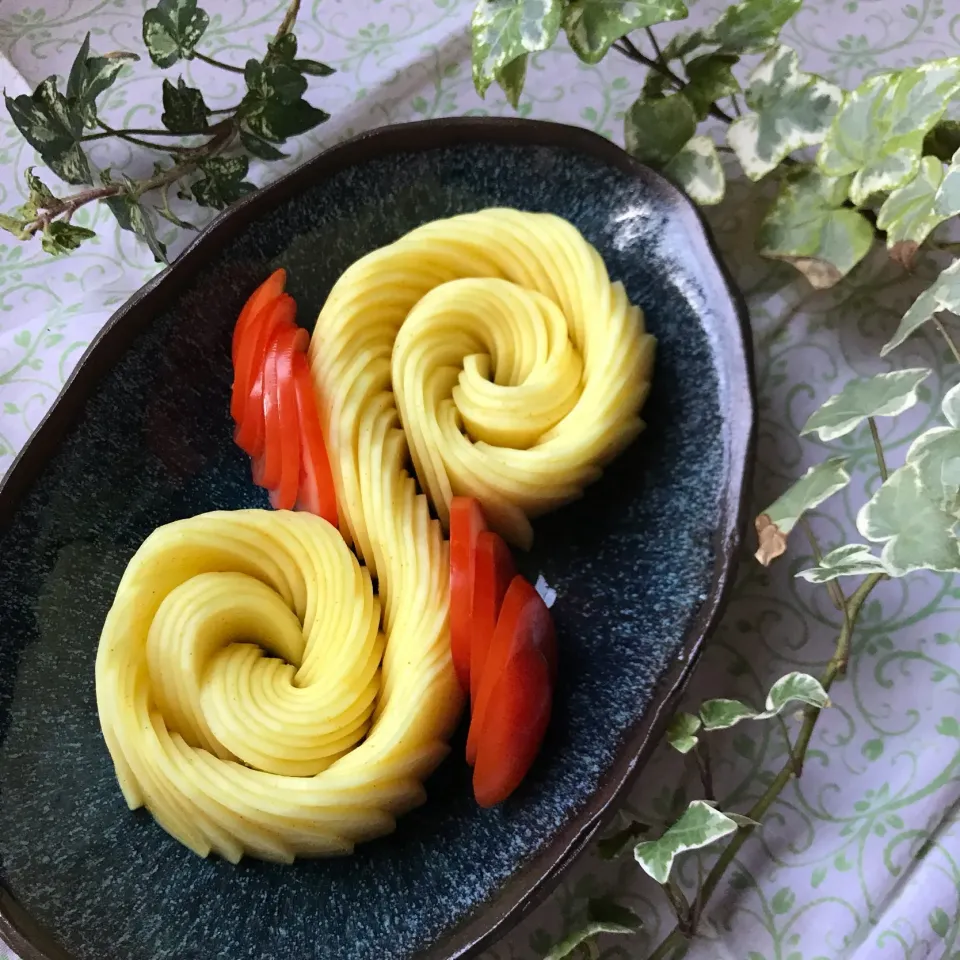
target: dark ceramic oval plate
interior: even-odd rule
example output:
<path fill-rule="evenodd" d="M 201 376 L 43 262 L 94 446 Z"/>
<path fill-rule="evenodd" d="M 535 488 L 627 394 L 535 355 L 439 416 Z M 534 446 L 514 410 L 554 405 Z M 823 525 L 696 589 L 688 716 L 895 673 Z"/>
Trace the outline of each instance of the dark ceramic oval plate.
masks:
<path fill-rule="evenodd" d="M 698 215 L 679 191 L 605 140 L 579 129 L 518 120 L 447 120 L 387 128 L 340 145 L 243 202 L 215 222 L 174 265 L 145 287 L 110 320 L 0 489 L 0 887 L 0 936 L 27 960 L 201 960 L 447 958 L 467 955 L 504 932 L 589 839 L 649 752 L 719 611 L 735 562 L 753 430 L 750 362 L 742 310 L 725 279 Z M 285 265 L 302 318 L 315 317 L 335 279 L 353 260 L 426 221 L 492 205 L 549 211 L 570 219 L 601 252 L 613 277 L 622 279 L 660 342 L 653 388 L 644 414 L 651 426 L 581 502 L 537 523 L 535 548 L 522 565 L 554 586 L 562 665 L 554 718 L 543 753 L 522 789 L 502 808 L 484 812 L 474 804 L 460 745 L 428 784 L 429 802 L 401 821 L 395 835 L 362 848 L 351 858 L 282 866 L 199 859 L 164 834 L 146 814 L 126 811 L 99 731 L 94 694 L 94 661 L 100 628 L 126 562 L 156 525 L 207 510 L 266 505 L 233 438 L 228 412 L 231 326 L 244 299 L 273 266 Z"/>

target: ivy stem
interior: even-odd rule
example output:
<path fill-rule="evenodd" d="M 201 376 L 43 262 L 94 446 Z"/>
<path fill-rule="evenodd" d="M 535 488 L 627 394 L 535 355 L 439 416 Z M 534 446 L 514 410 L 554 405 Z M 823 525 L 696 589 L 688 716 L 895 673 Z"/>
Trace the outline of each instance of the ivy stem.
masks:
<path fill-rule="evenodd" d="M 131 135 L 149 135 L 154 136 L 177 137 L 202 134 L 206 131 L 197 131 L 185 134 L 172 132 L 167 130 L 141 129 L 132 129 L 116 130 L 108 127 L 98 120 L 99 125 L 103 127 L 105 132 L 85 135 L 80 138 L 81 142 L 101 140 L 114 136 L 127 137 Z M 154 143 L 145 145 L 155 147 Z"/>
<path fill-rule="evenodd" d="M 954 357 L 959 364 L 960 362 L 960 350 L 947 329 L 938 316 L 934 316 L 933 319 L 935 326 L 945 340 Z"/>
<path fill-rule="evenodd" d="M 695 745 L 692 752 L 697 766 L 706 799 L 712 802 L 716 800 L 713 782 L 712 765 L 708 744 L 702 739 Z"/>
<path fill-rule="evenodd" d="M 194 49 L 193 54 L 194 57 L 211 66 L 233 73 L 244 74 L 244 68 L 231 65 L 221 62 Z"/>
<path fill-rule="evenodd" d="M 141 132 L 151 133 L 153 131 L 121 131 L 110 127 L 101 120 L 97 119 L 97 124 L 104 129 L 104 137 L 115 136 L 125 141 L 135 145 L 162 152 L 169 153 L 173 148 L 165 147 L 139 138 L 133 134 Z"/>
<path fill-rule="evenodd" d="M 874 417 L 868 417 L 868 422 L 876 454 L 880 474 L 882 482 L 886 481 L 889 475 L 879 434 L 875 419 Z"/>
<path fill-rule="evenodd" d="M 659 45 L 652 28 L 648 26 L 645 30 L 650 42 L 651 46 L 654 51 L 656 60 L 661 66 L 666 67 L 667 63 L 663 56 L 662 51 Z"/>
<path fill-rule="evenodd" d="M 689 903 L 681 888 L 672 880 L 668 880 L 662 885 L 667 897 L 670 902 L 677 917 L 678 923 L 678 928 L 682 931 L 688 927 L 691 910 Z"/>
<path fill-rule="evenodd" d="M 872 574 L 866 578 L 847 600 L 844 622 L 839 633 L 834 654 L 825 669 L 820 681 L 825 691 L 829 691 L 836 678 L 841 675 L 848 659 L 852 635 L 863 606 L 873 589 L 885 578 L 885 574 Z M 701 886 L 697 899 L 700 909 L 704 908 L 739 851 L 755 828 L 747 826 L 740 828 L 722 852 Z M 801 774 L 792 760 L 783 766 L 766 790 L 746 814 L 752 820 L 760 821 L 790 781 Z M 648 960 L 665 960 L 675 955 L 683 957 L 688 949 L 687 936 L 680 923 L 650 954 Z M 797 739 L 794 752 L 799 766 L 804 759 L 821 712 L 819 708 L 807 707 Z"/>

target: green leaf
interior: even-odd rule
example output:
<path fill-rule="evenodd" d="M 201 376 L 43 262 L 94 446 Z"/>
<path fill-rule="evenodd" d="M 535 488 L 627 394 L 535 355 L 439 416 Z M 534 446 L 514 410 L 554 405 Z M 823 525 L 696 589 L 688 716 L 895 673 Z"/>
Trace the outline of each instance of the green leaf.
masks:
<path fill-rule="evenodd" d="M 934 283 L 919 295 L 902 319 L 894 335 L 880 351 L 882 357 L 905 341 L 909 336 L 941 310 L 960 312 L 960 260 L 957 260 L 940 274 Z"/>
<path fill-rule="evenodd" d="M 200 205 L 223 209 L 244 196 L 256 190 L 256 186 L 242 179 L 247 175 L 249 163 L 246 157 L 212 158 L 201 162 L 200 167 L 204 175 L 203 179 L 192 184 L 193 197 Z"/>
<path fill-rule="evenodd" d="M 733 820 L 707 803 L 699 800 L 691 803 L 678 821 L 668 828 L 658 840 L 642 842 L 636 845 L 634 855 L 643 870 L 659 884 L 667 883 L 676 856 L 683 852 L 702 848 L 735 832 L 738 828 Z"/>
<path fill-rule="evenodd" d="M 714 143 L 711 137 L 705 135 L 692 137 L 675 157 L 664 167 L 664 172 L 686 191 L 689 196 L 698 203 L 705 206 L 717 204 L 722 201 L 725 191 L 725 175 Z"/>
<path fill-rule="evenodd" d="M 857 518 L 857 526 L 863 536 L 872 541 L 884 543 L 882 560 L 890 576 L 902 576 L 919 568 L 943 572 L 960 571 L 960 546 L 954 533 L 956 518 L 947 513 L 921 481 L 919 465 L 909 462 L 894 471 L 861 509 Z"/>
<path fill-rule="evenodd" d="M 946 119 L 938 122 L 927 134 L 924 140 L 922 151 L 924 155 L 931 155 L 948 164 L 960 149 L 960 122 L 954 120 Z"/>
<path fill-rule="evenodd" d="M 795 903 L 796 897 L 793 891 L 785 887 L 780 889 L 775 893 L 770 902 L 771 908 L 774 914 L 782 915 L 788 913 Z"/>
<path fill-rule="evenodd" d="M 244 75 L 248 90 L 256 101 L 272 101 L 285 105 L 297 103 L 307 88 L 307 81 L 294 67 L 279 63 L 261 63 L 254 59 L 249 59 L 244 67 Z"/>
<path fill-rule="evenodd" d="M 33 171 L 34 167 L 28 167 L 25 172 L 25 179 L 29 194 L 30 202 L 34 204 L 37 208 L 47 208 L 58 200 L 53 193 Z"/>
<path fill-rule="evenodd" d="M 826 177 L 815 171 L 802 169 L 786 179 L 776 200 L 762 222 L 758 237 L 759 252 L 764 256 L 789 262 L 802 272 L 815 289 L 825 289 L 837 283 L 866 255 L 873 243 L 874 233 L 870 222 L 857 211 L 844 207 L 850 179 Z"/>
<path fill-rule="evenodd" d="M 960 382 L 948 391 L 944 396 L 941 405 L 942 412 L 949 423 L 955 428 L 960 427 Z"/>
<path fill-rule="evenodd" d="M 784 535 L 789 534 L 801 516 L 847 486 L 851 478 L 846 469 L 846 458 L 836 457 L 827 460 L 810 468 L 800 479 L 766 509 L 763 513 Z"/>
<path fill-rule="evenodd" d="M 562 0 L 480 0 L 474 9 L 471 22 L 472 44 L 472 66 L 474 85 L 481 97 L 509 64 L 525 54 L 545 50 L 553 44 L 560 29 L 562 13 Z"/>
<path fill-rule="evenodd" d="M 19 239 L 27 239 L 21 234 L 26 225 L 26 221 L 13 216 L 0 214 L 0 228 L 14 235 Z"/>
<path fill-rule="evenodd" d="M 572 955 L 584 944 L 600 934 L 615 934 L 626 935 L 636 933 L 642 926 L 641 920 L 630 910 L 607 898 L 589 899 L 587 906 L 587 922 L 550 950 L 543 960 L 561 960 Z"/>
<path fill-rule="evenodd" d="M 850 188 L 850 196 L 856 205 L 863 205 L 874 193 L 892 191 L 912 179 L 919 170 L 924 136 L 941 118 L 951 97 L 960 87 L 960 57 L 925 63 L 913 69 L 872 76 L 862 83 L 846 100 L 828 132 L 817 159 L 820 170 L 831 176 L 854 175 Z"/>
<path fill-rule="evenodd" d="M 325 77 L 329 76 L 335 73 L 335 69 L 321 62 L 309 59 L 297 59 L 293 61 L 293 67 L 303 74 L 312 76 Z"/>
<path fill-rule="evenodd" d="M 329 119 L 329 114 L 313 106 L 300 97 L 306 88 L 306 81 L 294 68 L 283 63 L 249 60 L 245 67 L 245 79 L 249 90 L 241 102 L 238 112 L 241 120 L 241 129 L 263 141 L 278 143 L 307 131 Z"/>
<path fill-rule="evenodd" d="M 599 62 L 606 54 L 613 43 L 633 31 L 656 24 L 685 18 L 689 14 L 681 0 L 572 0 L 564 11 L 562 24 L 571 47 L 582 61 L 592 64 Z"/>
<path fill-rule="evenodd" d="M 816 411 L 812 414 L 800 432 L 801 437 L 815 431 L 823 442 L 830 442 L 850 433 L 870 417 L 887 416 L 897 416 L 914 406 L 918 400 L 917 388 L 932 372 L 927 368 L 911 368 L 882 373 L 872 377 L 851 380 L 840 392 L 832 396 Z"/>
<path fill-rule="evenodd" d="M 162 124 L 172 132 L 185 135 L 205 131 L 208 127 L 208 119 L 210 112 L 199 89 L 191 87 L 180 77 L 175 87 L 166 77 L 163 81 L 162 94 L 164 111 L 161 117 Z"/>
<path fill-rule="evenodd" d="M 751 179 L 758 180 L 773 170 L 793 151 L 822 142 L 843 101 L 844 93 L 840 88 L 815 75 L 801 72 L 797 53 L 789 47 L 781 45 L 772 50 L 751 74 L 746 94 L 747 105 L 756 112 L 738 119 L 728 129 L 728 142 L 737 155 L 744 170 Z"/>
<path fill-rule="evenodd" d="M 715 25 L 705 33 L 705 40 L 718 44 L 721 52 L 739 53 L 753 53 L 765 51 L 776 42 L 781 29 L 801 7 L 802 0 L 746 0 L 727 8 Z"/>
<path fill-rule="evenodd" d="M 166 247 L 157 237 L 150 212 L 140 204 L 134 193 L 135 185 L 132 181 L 126 180 L 131 193 L 107 198 L 105 202 L 118 221 L 121 229 L 132 232 L 145 241 L 157 262 L 167 263 Z"/>
<path fill-rule="evenodd" d="M 766 700 L 766 713 L 771 716 L 779 713 L 792 702 L 800 702 L 818 708 L 824 708 L 830 705 L 829 697 L 818 680 L 810 675 L 800 672 L 791 672 L 778 680 L 771 688 Z"/>
<path fill-rule="evenodd" d="M 74 60 L 67 83 L 66 96 L 75 106 L 83 120 L 85 126 L 89 128 L 96 126 L 97 112 L 96 99 L 111 86 L 122 69 L 128 64 L 140 60 L 139 56 L 133 53 L 118 52 L 105 56 L 88 57 L 90 36 L 88 32 Z"/>
<path fill-rule="evenodd" d="M 755 718 L 759 715 L 756 710 L 740 701 L 732 699 L 717 698 L 705 701 L 701 704 L 699 712 L 704 731 L 727 729 L 733 726 L 742 720 Z"/>
<path fill-rule="evenodd" d="M 272 101 L 260 104 L 243 118 L 242 127 L 262 139 L 276 143 L 282 143 L 286 140 L 306 132 L 327 121 L 330 115 L 321 109 L 314 107 L 305 100 L 301 100 L 293 104 L 283 105 Z"/>
<path fill-rule="evenodd" d="M 51 76 L 40 83 L 32 95 L 23 94 L 13 98 L 4 95 L 5 103 L 12 120 L 26 140 L 40 153 L 45 163 L 65 182 L 73 184 L 88 184 L 93 182 L 88 162 L 79 142 L 83 129 L 83 120 L 78 109 L 66 100 L 57 87 L 57 77 Z"/>
<path fill-rule="evenodd" d="M 838 547 L 824 555 L 816 566 L 799 572 L 797 576 L 813 583 L 821 584 L 842 576 L 857 576 L 887 572 L 882 560 L 871 552 L 869 546 L 862 544 L 851 544 Z"/>
<path fill-rule="evenodd" d="M 936 226 L 954 214 L 938 212 L 936 208 L 944 175 L 941 162 L 933 157 L 923 157 L 916 177 L 892 192 L 881 206 L 877 218 L 877 227 L 887 233 L 886 243 L 892 258 L 907 268 L 911 267 L 919 247 Z M 954 183 L 960 188 L 960 175 Z"/>
<path fill-rule="evenodd" d="M 737 826 L 741 828 L 753 828 L 761 826 L 760 822 L 749 817 L 732 811 L 724 811 L 727 816 L 734 821 Z"/>
<path fill-rule="evenodd" d="M 667 62 L 685 58 L 706 44 L 704 31 L 699 29 L 681 30 L 670 39 L 662 51 L 663 57 Z"/>
<path fill-rule="evenodd" d="M 597 843 L 597 852 L 602 859 L 609 860 L 615 859 L 623 853 L 628 846 L 633 846 L 639 839 L 650 831 L 651 826 L 634 820 L 630 825 L 604 838 Z"/>
<path fill-rule="evenodd" d="M 143 18 L 143 39 L 152 61 L 161 68 L 169 67 L 180 59 L 191 59 L 198 42 L 209 24 L 209 15 L 197 6 L 196 0 L 159 0 L 157 6 L 145 12 Z"/>
<path fill-rule="evenodd" d="M 627 111 L 625 117 L 625 141 L 627 151 L 639 160 L 657 168 L 664 167 L 679 154 L 681 150 L 695 134 L 697 122 L 693 107 L 685 97 L 678 93 L 659 99 L 638 98 Z"/>
<path fill-rule="evenodd" d="M 41 246 L 45 252 L 56 255 L 69 252 L 79 247 L 83 241 L 97 236 L 95 231 L 73 224 L 62 221 L 54 221 L 47 226 L 43 233 Z"/>
<path fill-rule="evenodd" d="M 672 718 L 666 731 L 666 737 L 668 744 L 682 754 L 688 753 L 698 742 L 696 734 L 701 725 L 700 719 L 692 714 L 684 712 L 678 712 Z"/>
<path fill-rule="evenodd" d="M 737 55 L 716 53 L 704 55 L 694 59 L 687 63 L 685 67 L 689 82 L 683 92 L 693 105 L 699 120 L 704 120 L 709 114 L 710 108 L 717 100 L 735 93 L 741 89 L 732 69 L 740 59 Z"/>
<path fill-rule="evenodd" d="M 265 140 L 259 137 L 241 126 L 240 135 L 241 143 L 250 154 L 266 161 L 272 161 L 285 158 L 289 155 L 284 153 Z"/>
<path fill-rule="evenodd" d="M 287 32 L 269 42 L 267 52 L 263 60 L 264 64 L 284 64 L 293 68 L 302 74 L 314 76 L 326 77 L 336 72 L 333 68 L 320 62 L 308 59 L 296 59 L 298 44 L 295 34 Z"/>
<path fill-rule="evenodd" d="M 960 149 L 952 158 L 945 175 L 938 184 L 936 194 L 933 203 L 933 211 L 943 219 L 957 215 L 960 211 Z M 934 158 L 925 158 L 925 162 L 937 164 L 937 169 L 942 174 L 942 169 Z"/>
<path fill-rule="evenodd" d="M 509 103 L 516 109 L 519 105 L 519 101 L 525 82 L 528 58 L 528 54 L 523 54 L 504 67 L 500 72 L 497 79 L 498 84 L 503 91 Z"/>
<path fill-rule="evenodd" d="M 931 928 L 938 937 L 945 939 L 949 933 L 950 927 L 950 919 L 946 912 L 941 908 L 937 907 L 929 914 L 929 921 Z"/>

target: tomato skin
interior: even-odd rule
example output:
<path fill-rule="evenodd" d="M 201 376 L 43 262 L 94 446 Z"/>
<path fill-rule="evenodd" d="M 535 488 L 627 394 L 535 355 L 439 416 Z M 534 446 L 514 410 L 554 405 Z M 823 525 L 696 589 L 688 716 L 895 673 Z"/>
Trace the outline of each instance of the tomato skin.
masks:
<path fill-rule="evenodd" d="M 296 392 L 300 437 L 300 469 L 299 486 L 296 508 L 319 515 L 334 526 L 338 526 L 337 498 L 331 468 L 316 402 L 315 389 L 306 357 L 301 353 L 293 356 L 293 376 Z"/>
<path fill-rule="evenodd" d="M 475 578 L 476 544 L 479 533 L 487 528 L 481 507 L 474 497 L 453 497 L 450 506 L 450 620 L 451 652 L 455 671 L 462 690 L 466 693 L 470 692 L 473 590 Z"/>
<path fill-rule="evenodd" d="M 246 302 L 235 325 L 232 342 L 232 361 L 234 368 L 234 378 L 231 399 L 231 416 L 239 424 L 251 385 L 252 377 L 256 370 L 251 368 L 248 363 L 238 364 L 244 344 L 248 343 L 265 317 L 264 311 L 285 291 L 286 271 L 278 268 L 253 293 Z"/>
<path fill-rule="evenodd" d="M 485 662 L 505 594 L 516 574 L 516 569 L 510 549 L 502 537 L 493 531 L 485 530 L 478 533 L 475 555 L 475 570 L 471 613 L 472 625 L 472 636 L 470 656 L 470 683 L 471 701 L 476 701 Z M 468 756 L 468 763 L 474 761 Z"/>
<path fill-rule="evenodd" d="M 538 752 L 550 715 L 557 660 L 556 636 L 552 617 L 542 598 L 524 577 L 517 575 L 511 582 L 505 596 L 490 644 L 473 709 L 467 744 L 468 762 L 475 762 L 474 791 L 480 805 L 491 805 L 505 799 L 519 784 Z"/>

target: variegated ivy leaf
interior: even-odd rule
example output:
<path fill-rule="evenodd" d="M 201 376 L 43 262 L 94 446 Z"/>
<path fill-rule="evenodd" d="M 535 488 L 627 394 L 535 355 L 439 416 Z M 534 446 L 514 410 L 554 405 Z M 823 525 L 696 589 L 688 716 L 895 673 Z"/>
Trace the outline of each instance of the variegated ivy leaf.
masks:
<path fill-rule="evenodd" d="M 857 211 L 844 206 L 851 178 L 829 178 L 814 170 L 801 169 L 786 178 L 778 196 L 762 222 L 757 241 L 761 255 L 791 263 L 803 274 L 815 289 L 825 289 L 834 285 L 866 255 L 873 243 L 874 233 L 872 225 Z"/>
<path fill-rule="evenodd" d="M 667 743 L 682 754 L 688 753 L 699 742 L 696 734 L 702 723 L 697 716 L 684 712 L 679 712 L 671 719 L 666 732 Z"/>
<path fill-rule="evenodd" d="M 784 710 L 791 703 L 798 702 L 821 708 L 829 706 L 829 699 L 821 684 L 811 675 L 793 671 L 779 679 L 770 689 L 763 711 L 758 711 L 738 700 L 720 698 L 704 701 L 701 705 L 699 712 L 704 731 L 727 729 L 744 720 L 764 720 L 772 718 Z"/>
<path fill-rule="evenodd" d="M 725 192 L 725 175 L 713 139 L 708 136 L 703 135 L 693 137 L 665 167 L 664 172 L 683 188 L 689 196 L 701 205 L 713 205 L 721 202 Z"/>
<path fill-rule="evenodd" d="M 95 231 L 73 224 L 62 221 L 53 221 L 43 232 L 41 244 L 43 250 L 48 253 L 56 255 L 70 252 L 78 248 L 83 241 L 97 236 Z"/>
<path fill-rule="evenodd" d="M 701 704 L 699 712 L 704 731 L 728 729 L 742 720 L 756 718 L 758 714 L 755 709 L 735 699 L 718 698 L 705 701 Z"/>
<path fill-rule="evenodd" d="M 922 483 L 917 463 L 907 463 L 892 473 L 860 511 L 857 518 L 857 526 L 863 536 L 872 541 L 884 543 L 881 557 L 888 574 L 898 577 L 919 569 L 947 572 L 960 572 L 960 544 L 954 531 L 957 517 L 947 512 Z"/>
<path fill-rule="evenodd" d="M 760 826 L 760 822 L 749 817 L 732 811 L 726 811 L 725 813 L 738 827 L 745 828 L 752 828 Z"/>
<path fill-rule="evenodd" d="M 933 203 L 934 212 L 943 219 L 957 215 L 960 211 L 960 148 L 952 157 L 945 176 L 941 173 L 942 179 L 939 183 Z M 933 160 L 933 158 L 925 158 L 925 160 Z"/>
<path fill-rule="evenodd" d="M 624 120 L 626 150 L 638 159 L 659 169 L 665 167 L 680 151 L 695 134 L 697 122 L 693 107 L 683 95 L 676 94 L 655 99 L 638 98 L 627 111 Z"/>
<path fill-rule="evenodd" d="M 759 548 L 756 554 L 757 560 L 766 566 L 785 551 L 787 536 L 805 512 L 814 508 L 847 485 L 851 478 L 846 469 L 846 459 L 839 457 L 829 459 L 810 468 L 801 478 L 762 513 L 758 516 L 755 522 L 759 540 Z"/>
<path fill-rule="evenodd" d="M 942 511 L 955 518 L 960 518 L 960 429 L 952 427 L 936 427 L 922 433 L 911 445 L 907 453 L 906 464 L 916 467 L 922 489 Z"/>
<path fill-rule="evenodd" d="M 918 400 L 917 388 L 932 372 L 927 368 L 911 368 L 882 373 L 872 377 L 851 380 L 839 393 L 832 396 L 810 416 L 799 434 L 805 435 L 815 431 L 823 442 L 829 442 L 849 433 L 870 417 L 899 415 L 914 406 Z"/>
<path fill-rule="evenodd" d="M 474 10 L 471 23 L 472 41 L 472 65 L 474 84 L 481 97 L 506 67 L 525 54 L 545 50 L 553 44 L 560 29 L 562 13 L 562 0 L 480 0 Z"/>
<path fill-rule="evenodd" d="M 709 114 L 710 107 L 718 100 L 740 91 L 741 87 L 733 72 L 733 68 L 739 60 L 737 55 L 716 53 L 704 55 L 691 60 L 684 66 L 689 81 L 684 90 L 684 94 L 694 107 L 699 120 L 704 120 Z"/>
<path fill-rule="evenodd" d="M 941 406 L 944 415 L 953 428 L 960 428 L 960 384 L 957 384 L 948 391 L 944 396 Z"/>
<path fill-rule="evenodd" d="M 880 208 L 877 219 L 877 226 L 887 234 L 886 244 L 892 258 L 908 268 L 912 265 L 919 247 L 936 226 L 953 214 L 939 214 L 936 209 L 936 200 L 944 177 L 942 163 L 934 157 L 923 157 L 916 177 L 892 192 Z"/>
<path fill-rule="evenodd" d="M 736 120 L 728 129 L 728 142 L 736 153 L 744 170 L 751 179 L 758 180 L 777 167 L 784 158 L 794 150 L 821 143 L 843 101 L 844 93 L 840 88 L 815 75 L 801 72 L 797 53 L 788 46 L 780 45 L 770 52 L 750 76 L 746 94 L 747 105 L 755 112 Z"/>
<path fill-rule="evenodd" d="M 802 6 L 802 0 L 744 0 L 727 8 L 713 27 L 705 33 L 705 40 L 719 45 L 720 51 L 739 54 L 761 52 L 770 48 L 776 41 L 782 28 Z"/>
<path fill-rule="evenodd" d="M 659 23 L 683 19 L 689 14 L 681 0 L 572 0 L 564 10 L 563 24 L 570 46 L 581 60 L 591 64 L 599 62 L 606 54 L 613 43 L 633 31 Z"/>
<path fill-rule="evenodd" d="M 676 856 L 683 852 L 702 848 L 736 831 L 739 827 L 732 819 L 705 802 L 700 800 L 691 802 L 684 814 L 658 840 L 642 842 L 635 846 L 634 855 L 641 868 L 659 884 L 667 883 Z"/>
<path fill-rule="evenodd" d="M 248 171 L 249 161 L 247 157 L 216 157 L 201 161 L 199 165 L 204 177 L 192 184 L 191 189 L 195 200 L 199 205 L 223 209 L 247 194 L 255 191 L 256 187 L 243 179 Z"/>
<path fill-rule="evenodd" d="M 924 63 L 916 68 L 876 75 L 863 82 L 846 100 L 828 132 L 817 159 L 820 170 L 831 176 L 855 175 L 850 187 L 850 197 L 856 205 L 862 205 L 875 193 L 894 190 L 914 177 L 919 169 L 924 136 L 941 118 L 951 97 L 960 87 L 960 57 Z"/>
<path fill-rule="evenodd" d="M 90 36 L 88 32 L 74 60 L 67 82 L 66 95 L 73 103 L 80 114 L 86 127 L 91 128 L 96 126 L 97 118 L 96 99 L 111 86 L 122 69 L 128 64 L 139 60 L 139 56 L 133 53 L 118 52 L 103 56 L 89 57 Z"/>
<path fill-rule="evenodd" d="M 518 108 L 520 98 L 525 82 L 529 54 L 523 54 L 504 67 L 500 72 L 496 81 L 503 91 L 508 101 L 514 109 Z"/>
<path fill-rule="evenodd" d="M 164 126 L 172 132 L 186 135 L 201 132 L 207 128 L 210 111 L 205 102 L 202 93 L 199 89 L 188 86 L 180 76 L 176 86 L 165 77 L 162 88 L 162 99 L 164 110 L 160 120 Z"/>
<path fill-rule="evenodd" d="M 920 294 L 904 316 L 893 336 L 880 351 L 882 357 L 905 341 L 910 335 L 940 311 L 960 312 L 960 260 L 957 260 L 940 274 L 933 284 Z"/>
<path fill-rule="evenodd" d="M 192 58 L 195 47 L 209 24 L 209 15 L 197 6 L 197 0 L 159 0 L 157 6 L 146 11 L 143 16 L 143 40 L 152 61 L 161 68 L 169 67 L 180 59 Z"/>
<path fill-rule="evenodd" d="M 561 960 L 576 953 L 580 947 L 600 934 L 613 934 L 626 935 L 636 933 L 642 926 L 642 921 L 629 909 L 607 898 L 590 899 L 587 904 L 587 922 L 550 950 L 543 960 Z"/>
<path fill-rule="evenodd" d="M 859 576 L 887 572 L 882 560 L 871 552 L 870 547 L 864 544 L 849 544 L 838 547 L 824 555 L 816 566 L 799 572 L 797 576 L 813 583 L 822 584 L 842 576 Z"/>

